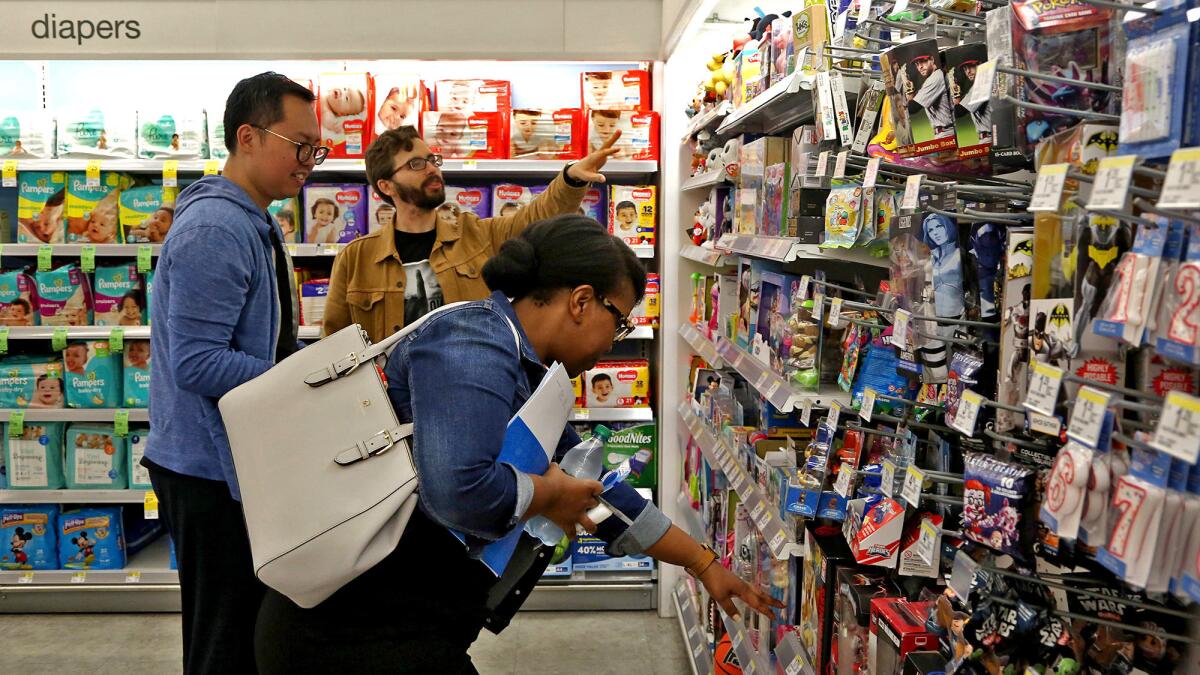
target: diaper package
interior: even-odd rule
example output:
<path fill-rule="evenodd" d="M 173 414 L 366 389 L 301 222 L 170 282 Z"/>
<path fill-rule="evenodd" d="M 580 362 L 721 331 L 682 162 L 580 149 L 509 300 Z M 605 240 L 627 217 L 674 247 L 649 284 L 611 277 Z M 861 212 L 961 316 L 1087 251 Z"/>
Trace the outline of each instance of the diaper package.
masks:
<path fill-rule="evenodd" d="M 211 107 L 205 109 L 206 133 L 206 146 L 205 156 L 212 159 L 227 159 L 228 153 L 224 138 L 224 125 L 223 121 L 224 111 L 223 104 Z"/>
<path fill-rule="evenodd" d="M 442 207 L 454 213 L 455 218 L 460 212 L 467 211 L 473 213 L 480 218 L 491 218 L 492 188 L 484 186 L 473 187 L 445 186 L 446 200 Z"/>
<path fill-rule="evenodd" d="M 394 227 L 396 210 L 394 206 L 386 201 L 376 193 L 376 191 L 368 187 L 368 234 L 381 229 L 391 231 Z"/>
<path fill-rule="evenodd" d="M 59 568 L 59 559 L 57 543 L 57 529 L 58 507 L 51 505 L 16 505 L 0 508 L 0 570 L 54 570 Z"/>
<path fill-rule="evenodd" d="M 608 222 L 610 233 L 620 238 L 628 245 L 646 244 L 654 245 L 656 233 L 656 188 L 652 186 L 640 186 L 612 185 L 610 191 Z"/>
<path fill-rule="evenodd" d="M 32 110 L 18 111 L 2 110 L 0 114 L 0 157 L 24 159 L 34 158 L 49 159 L 53 157 L 54 149 L 54 120 L 42 110 Z"/>
<path fill-rule="evenodd" d="M 154 284 L 154 271 L 153 269 L 144 275 L 145 283 L 146 311 L 145 315 L 147 325 L 151 324 L 152 296 L 152 292 Z"/>
<path fill-rule="evenodd" d="M 300 243 L 301 239 L 299 223 L 299 204 L 297 198 L 288 198 L 274 201 L 268 206 L 268 212 L 281 228 L 284 243 Z"/>
<path fill-rule="evenodd" d="M 13 240 L 18 227 L 18 189 L 0 189 L 0 240 Z"/>
<path fill-rule="evenodd" d="M 66 435 L 65 478 L 68 489 L 126 489 L 128 484 L 127 467 L 128 454 L 127 439 L 115 435 L 113 425 L 72 424 L 67 427 Z"/>
<path fill-rule="evenodd" d="M 104 507 L 100 508 L 85 508 L 61 512 L 58 519 L 59 564 L 64 569 L 98 569 L 115 570 L 125 568 L 126 556 L 121 524 L 121 507 Z"/>
<path fill-rule="evenodd" d="M 448 159 L 506 159 L 509 149 L 508 112 L 492 112 L 426 111 L 423 116 L 424 136 L 433 152 L 442 155 Z"/>
<path fill-rule="evenodd" d="M 205 119 L 203 111 L 166 113 L 153 110 L 139 110 L 137 114 L 138 126 L 138 156 L 145 159 L 199 159 L 203 157 L 203 149 L 206 139 Z"/>
<path fill-rule="evenodd" d="M 65 385 L 63 379 L 62 361 L 52 357 L 15 356 L 0 360 L 0 408 L 65 408 Z"/>
<path fill-rule="evenodd" d="M 39 318 L 36 312 L 36 295 L 34 291 L 34 279 L 22 269 L 17 271 L 0 272 L 0 325 L 7 326 L 33 326 L 39 324 Z"/>
<path fill-rule="evenodd" d="M 139 326 L 144 324 L 144 301 L 141 289 L 141 279 L 133 262 L 114 266 L 97 266 L 94 275 L 94 291 L 93 297 L 95 326 Z"/>
<path fill-rule="evenodd" d="M 306 243 L 321 244 L 348 243 L 367 232 L 367 211 L 366 186 L 359 184 L 312 184 L 304 187 L 305 230 L 304 239 Z"/>
<path fill-rule="evenodd" d="M 502 217 L 514 215 L 522 208 L 532 202 L 535 197 L 545 191 L 548 186 L 534 186 L 530 187 L 511 184 L 500 184 L 493 187 L 492 206 L 492 217 Z"/>
<path fill-rule="evenodd" d="M 511 85 L 509 81 L 475 79 L 477 80 L 441 80 L 436 83 L 436 110 L 441 111 L 476 112 L 500 112 L 507 113 L 511 111 Z"/>
<path fill-rule="evenodd" d="M 321 74 L 319 78 L 318 105 L 318 116 L 321 127 L 323 144 L 331 148 L 330 158 L 362 158 L 371 141 L 371 135 L 374 124 L 373 112 L 373 88 L 371 74 L 337 72 Z"/>
<path fill-rule="evenodd" d="M 91 325 L 93 320 L 93 301 L 91 287 L 87 276 L 74 264 L 66 264 L 52 270 L 35 272 L 38 297 L 38 309 L 43 326 L 84 326 Z"/>
<path fill-rule="evenodd" d="M 17 214 L 18 218 L 17 239 L 18 243 L 63 243 L 65 236 L 65 198 L 67 174 L 63 172 L 19 172 L 18 177 L 18 203 Z"/>
<path fill-rule="evenodd" d="M 57 120 L 57 158 L 117 158 L 136 159 L 137 116 L 133 111 L 104 110 L 92 109 L 58 111 Z"/>
<path fill-rule="evenodd" d="M 384 132 L 406 126 L 420 128 L 422 113 L 428 109 L 428 95 L 423 82 L 419 77 L 412 75 L 388 73 L 373 73 L 375 115 L 374 120 L 374 136 L 377 137 Z"/>
<path fill-rule="evenodd" d="M 64 425 L 60 423 L 41 423 L 37 424 L 25 424 L 20 435 L 13 437 L 10 428 L 5 427 L 4 446 L 4 455 L 10 489 L 62 489 L 65 485 L 63 458 Z"/>
<path fill-rule="evenodd" d="M 82 341 L 69 343 L 63 354 L 66 389 L 66 405 L 71 408 L 116 408 L 121 406 L 121 356 L 111 353 L 108 341 Z"/>
<path fill-rule="evenodd" d="M 323 318 L 327 296 L 329 291 L 330 280 L 326 279 L 310 280 L 301 284 L 300 293 L 300 325 L 320 327 L 323 323 Z"/>
<path fill-rule="evenodd" d="M 140 463 L 151 440 L 151 430 L 147 427 L 131 427 L 129 441 L 130 454 L 128 468 L 128 488 L 139 490 L 153 490 L 148 470 Z"/>
<path fill-rule="evenodd" d="M 593 369 L 586 371 L 583 377 L 586 391 L 587 408 L 626 408 L 649 407 L 649 362 L 644 359 L 624 361 L 601 361 Z"/>
<path fill-rule="evenodd" d="M 645 70 L 626 70 L 624 71 L 609 71 L 587 72 L 581 74 L 581 99 L 588 110 L 648 111 L 651 106 L 650 73 Z"/>
<path fill-rule="evenodd" d="M 67 177 L 66 198 L 66 241 L 70 243 L 91 244 L 108 244 L 119 243 L 120 230 L 119 223 L 119 198 L 121 189 L 129 185 L 128 176 L 113 172 L 101 172 L 98 186 L 88 186 L 85 172 L 70 172 Z"/>
<path fill-rule="evenodd" d="M 621 130 L 621 136 L 613 145 L 619 151 L 610 159 L 621 160 L 657 160 L 659 156 L 659 113 L 606 110 L 590 110 L 587 117 L 588 137 L 588 152 L 597 150 L 610 140 L 617 130 Z"/>
<path fill-rule="evenodd" d="M 125 408 L 145 408 L 149 406 L 150 363 L 151 357 L 150 340 L 126 340 L 124 345 L 123 358 L 123 383 L 122 392 Z"/>
<path fill-rule="evenodd" d="M 514 110 L 511 117 L 509 159 L 575 159 L 582 158 L 586 149 L 586 130 L 582 108 L 568 108 L 555 110 L 521 109 Z"/>
<path fill-rule="evenodd" d="M 580 207 L 581 214 L 597 220 L 601 224 L 606 224 L 608 219 L 607 198 L 607 191 L 603 189 L 593 188 L 588 188 L 586 191 Z"/>
<path fill-rule="evenodd" d="M 173 223 L 175 203 L 178 195 L 178 187 L 146 186 L 124 189 L 119 194 L 119 218 L 123 242 L 132 244 L 162 243 Z"/>

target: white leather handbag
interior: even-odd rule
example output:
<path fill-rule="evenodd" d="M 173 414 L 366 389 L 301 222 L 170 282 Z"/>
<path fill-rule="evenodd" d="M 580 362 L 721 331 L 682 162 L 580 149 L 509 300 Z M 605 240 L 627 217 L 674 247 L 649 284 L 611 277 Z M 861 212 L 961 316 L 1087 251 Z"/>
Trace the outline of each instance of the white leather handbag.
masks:
<path fill-rule="evenodd" d="M 379 369 L 398 342 L 438 312 L 463 303 L 444 306 L 373 346 L 359 325 L 349 326 L 291 355 L 264 374 L 232 390 L 219 400 L 219 409 L 231 447 L 257 578 L 306 609 L 317 605 L 393 551 L 417 503 L 418 477 L 409 446 L 414 424 L 399 424 Z"/>

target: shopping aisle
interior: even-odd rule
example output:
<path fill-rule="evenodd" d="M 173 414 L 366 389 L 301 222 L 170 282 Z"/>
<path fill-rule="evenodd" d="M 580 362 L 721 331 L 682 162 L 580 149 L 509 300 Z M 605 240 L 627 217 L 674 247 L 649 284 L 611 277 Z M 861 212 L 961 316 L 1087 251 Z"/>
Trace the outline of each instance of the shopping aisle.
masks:
<path fill-rule="evenodd" d="M 531 675 L 574 672 L 609 674 L 682 675 L 689 672 L 679 629 L 674 619 L 660 619 L 655 612 L 527 612 L 520 614 L 501 638 L 485 632 L 470 652 L 481 675 Z M 163 675 L 180 672 L 179 616 L 175 614 L 113 615 L 0 615 L 0 635 L 5 635 L 0 653 L 0 673 L 72 675 L 78 673 L 135 675 L 144 674 Z M 544 655 L 554 650 L 562 656 L 547 661 Z"/>

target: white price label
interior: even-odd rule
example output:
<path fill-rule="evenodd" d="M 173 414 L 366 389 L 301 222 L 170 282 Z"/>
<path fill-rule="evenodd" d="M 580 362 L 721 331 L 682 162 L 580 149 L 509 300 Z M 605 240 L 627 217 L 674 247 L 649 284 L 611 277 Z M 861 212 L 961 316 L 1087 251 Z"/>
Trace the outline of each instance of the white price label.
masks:
<path fill-rule="evenodd" d="M 81 584 L 86 583 L 86 571 L 77 571 L 72 574 L 70 578 L 70 584 Z"/>
<path fill-rule="evenodd" d="M 693 655 L 694 659 L 699 659 L 704 653 L 704 644 L 696 644 L 693 650 Z"/>
<path fill-rule="evenodd" d="M 902 490 L 902 497 L 907 504 L 915 508 L 918 507 L 925 478 L 924 472 L 917 467 L 911 465 L 907 468 Z"/>
<path fill-rule="evenodd" d="M 968 436 L 974 436 L 977 422 L 983 403 L 983 396 L 967 388 L 961 393 L 956 414 L 949 426 Z"/>
<path fill-rule="evenodd" d="M 125 583 L 129 584 L 133 584 L 140 583 L 141 579 L 141 571 L 132 571 L 126 573 L 125 579 Z"/>
<path fill-rule="evenodd" d="M 924 174 L 916 174 L 908 176 L 906 180 L 906 184 L 901 203 L 900 208 L 906 210 L 913 210 L 917 209 L 919 202 L 920 189 L 924 178 Z"/>
<path fill-rule="evenodd" d="M 859 11 L 857 19 L 857 23 L 861 25 L 867 19 L 871 18 L 870 12 L 872 3 L 871 0 L 859 0 Z"/>
<path fill-rule="evenodd" d="M 891 459 L 884 459 L 882 466 L 881 484 L 880 488 L 884 495 L 890 497 L 894 497 L 894 489 L 895 475 L 897 468 L 896 464 Z"/>
<path fill-rule="evenodd" d="M 829 407 L 828 418 L 829 425 L 836 431 L 842 409 L 841 404 L 837 402 L 832 402 Z"/>
<path fill-rule="evenodd" d="M 976 85 L 981 90 L 977 97 L 981 99 L 985 99 L 989 98 L 992 91 L 996 76 L 996 61 L 990 60 L 979 65 L 977 69 L 975 81 L 972 87 L 972 91 L 968 95 L 968 101 L 974 92 Z"/>
<path fill-rule="evenodd" d="M 1160 208 L 1172 208 L 1195 209 L 1200 208 L 1200 148 L 1193 147 L 1176 150 L 1172 155 L 1158 204 Z"/>
<path fill-rule="evenodd" d="M 837 154 L 835 164 L 833 178 L 844 178 L 846 174 L 846 167 L 849 151 L 847 150 L 843 150 Z"/>
<path fill-rule="evenodd" d="M 1053 415 L 1057 401 L 1064 373 L 1062 369 L 1040 362 L 1033 362 L 1027 397 L 1023 404 L 1025 408 L 1048 416 Z"/>
<path fill-rule="evenodd" d="M 797 170 L 801 176 L 806 178 L 810 175 L 808 171 L 810 163 L 810 153 L 804 152 L 799 154 L 798 166 Z"/>
<path fill-rule="evenodd" d="M 899 309 L 894 312 L 892 339 L 892 344 L 901 349 L 905 349 L 907 342 L 909 325 L 912 314 L 906 310 Z"/>
<path fill-rule="evenodd" d="M 731 642 L 734 649 L 737 650 L 739 649 L 744 639 L 743 633 L 739 629 L 731 638 Z"/>
<path fill-rule="evenodd" d="M 877 181 L 881 163 L 881 159 L 877 157 L 872 157 L 868 162 L 865 172 L 863 185 L 864 189 L 875 187 Z"/>
<path fill-rule="evenodd" d="M 824 317 L 825 294 L 821 292 L 814 292 L 813 297 L 813 309 L 812 313 L 814 321 L 820 324 Z"/>
<path fill-rule="evenodd" d="M 872 419 L 873 409 L 877 396 L 877 392 L 872 388 L 868 387 L 864 389 L 859 414 L 862 419 L 869 423 Z"/>
<path fill-rule="evenodd" d="M 98 160 L 92 160 L 87 162 L 85 169 L 85 186 L 88 188 L 99 188 L 101 181 L 101 162 Z"/>
<path fill-rule="evenodd" d="M 937 544 L 940 537 L 940 531 L 927 520 L 923 520 L 920 528 L 919 537 L 915 547 L 914 551 L 926 565 L 935 565 L 935 555 L 939 548 Z"/>
<path fill-rule="evenodd" d="M 816 171 L 816 176 L 823 177 L 827 175 L 829 151 L 821 151 L 818 156 Z"/>
<path fill-rule="evenodd" d="M 1043 165 L 1039 170 L 1033 194 L 1027 210 L 1031 212 L 1057 212 L 1060 208 L 1062 194 L 1069 165 L 1065 163 Z"/>
<path fill-rule="evenodd" d="M 776 395 L 781 389 L 784 383 L 783 381 L 777 379 L 768 387 L 764 393 L 764 397 L 770 401 L 777 407 L 782 407 L 776 403 Z"/>
<path fill-rule="evenodd" d="M 752 519 L 756 521 L 766 512 L 766 506 L 764 502 L 760 500 L 757 500 L 750 513 Z"/>
<path fill-rule="evenodd" d="M 1095 175 L 1088 208 L 1093 209 L 1120 210 L 1124 208 L 1131 181 L 1133 169 L 1137 157 L 1133 155 L 1100 158 L 1097 171 Z"/>
<path fill-rule="evenodd" d="M 578 408 L 574 410 L 574 418 L 578 421 L 585 421 L 590 419 L 590 410 L 586 408 Z"/>
<path fill-rule="evenodd" d="M 18 578 L 18 584 L 32 584 L 34 580 L 34 572 L 23 572 Z"/>
<path fill-rule="evenodd" d="M 754 519 L 755 524 L 760 531 L 764 531 L 766 528 L 770 520 L 770 516 L 769 512 L 765 511 L 758 516 L 760 517 Z"/>
<path fill-rule="evenodd" d="M 777 557 L 781 547 L 786 542 L 786 534 L 780 529 L 772 538 L 769 543 L 769 546 L 773 553 L 776 553 Z"/>
<path fill-rule="evenodd" d="M 801 423 L 806 427 L 811 426 L 811 414 L 813 406 L 813 402 L 811 398 L 806 398 L 802 401 L 801 408 Z"/>
<path fill-rule="evenodd" d="M 1200 453 L 1200 398 L 1188 395 L 1178 391 L 1172 391 L 1167 394 L 1162 412 L 1151 445 L 1160 450 L 1194 465 Z"/>
<path fill-rule="evenodd" d="M 694 640 L 699 634 L 699 626 L 693 625 L 687 634 Z"/>
<path fill-rule="evenodd" d="M 835 482 L 834 487 L 835 493 L 844 498 L 849 498 L 853 483 L 853 477 L 855 469 L 853 465 L 848 462 L 843 462 L 838 472 L 838 476 Z"/>
<path fill-rule="evenodd" d="M 841 313 L 843 305 L 843 298 L 840 297 L 831 298 L 831 303 L 828 321 L 830 327 L 835 328 L 840 327 L 841 319 Z"/>
<path fill-rule="evenodd" d="M 14 188 L 18 186 L 18 166 L 16 160 L 5 160 L 0 167 L 0 187 L 9 188 Z"/>
<path fill-rule="evenodd" d="M 741 471 L 734 469 L 730 470 L 730 485 L 740 494 L 742 490 L 745 480 Z"/>
<path fill-rule="evenodd" d="M 909 0 L 897 0 L 894 7 L 893 11 L 890 13 L 893 15 L 902 13 L 906 11 L 909 4 Z"/>
<path fill-rule="evenodd" d="M 336 256 L 340 252 L 342 248 L 342 244 L 328 244 L 323 246 L 321 251 L 323 255 L 331 255 Z"/>
<path fill-rule="evenodd" d="M 808 294 L 811 281 L 811 277 L 808 275 L 802 275 L 797 292 L 798 299 L 802 302 L 808 298 Z"/>
<path fill-rule="evenodd" d="M 786 675 L 799 675 L 803 668 L 803 663 L 799 657 L 795 657 L 787 666 L 785 671 Z"/>
<path fill-rule="evenodd" d="M 178 187 L 178 160 L 166 160 L 163 165 L 162 174 L 162 183 L 163 187 Z"/>
<path fill-rule="evenodd" d="M 1068 426 L 1068 436 L 1092 448 L 1096 448 L 1099 443 L 1106 411 L 1109 404 L 1109 395 L 1104 392 L 1085 386 L 1079 390 Z"/>

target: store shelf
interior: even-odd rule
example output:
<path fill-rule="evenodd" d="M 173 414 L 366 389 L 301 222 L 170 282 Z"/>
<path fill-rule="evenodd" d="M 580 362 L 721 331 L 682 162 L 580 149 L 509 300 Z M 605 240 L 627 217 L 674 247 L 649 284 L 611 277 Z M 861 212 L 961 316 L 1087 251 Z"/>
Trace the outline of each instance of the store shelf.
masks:
<path fill-rule="evenodd" d="M 723 368 L 723 361 L 718 353 L 714 343 L 701 334 L 697 328 L 688 322 L 680 325 L 679 334 L 689 345 L 696 354 L 700 356 L 714 368 Z"/>
<path fill-rule="evenodd" d="M 788 675 L 815 675 L 815 669 L 796 632 L 785 632 L 775 651 L 776 661 L 778 668 Z"/>
<path fill-rule="evenodd" d="M 656 329 L 651 326 L 640 326 L 636 328 L 624 339 L 629 340 L 651 340 L 655 339 L 655 335 Z"/>
<path fill-rule="evenodd" d="M 681 142 L 688 143 L 700 133 L 704 131 L 711 131 L 718 127 L 732 109 L 732 104 L 728 101 L 722 101 L 719 105 L 705 112 L 693 117 Z"/>
<path fill-rule="evenodd" d="M 654 412 L 652 408 L 576 408 L 571 411 L 570 422 L 649 422 L 654 420 Z"/>
<path fill-rule="evenodd" d="M 876 256 L 866 249 L 862 248 L 842 249 L 823 249 L 815 245 L 801 245 L 795 246 L 789 255 L 789 260 L 808 259 L 834 260 L 840 263 L 854 263 L 887 269 L 891 268 L 890 258 L 886 256 Z"/>
<path fill-rule="evenodd" d="M 692 177 L 682 182 L 680 189 L 682 191 L 705 189 L 728 183 L 728 175 L 726 169 L 722 167 Z"/>
<path fill-rule="evenodd" d="M 0 504 L 58 504 L 62 503 L 81 504 L 142 504 L 148 490 L 133 489 L 111 490 L 66 489 L 60 490 L 10 490 L 0 490 Z"/>
<path fill-rule="evenodd" d="M 776 134 L 812 120 L 814 115 L 811 81 L 805 89 L 801 85 L 807 76 L 801 72 L 796 72 L 791 76 L 781 80 L 745 105 L 726 116 L 715 132 L 718 136 L 725 137 L 740 133 Z M 843 77 L 849 111 L 854 111 L 860 83 L 857 77 Z"/>
<path fill-rule="evenodd" d="M 734 652 L 738 659 L 743 675 L 767 675 L 771 672 L 769 663 L 764 663 L 760 655 L 754 652 L 752 644 L 746 636 L 744 626 L 727 615 L 723 610 L 718 610 L 728 633 Z"/>
<path fill-rule="evenodd" d="M 681 491 L 677 496 L 676 501 L 676 505 L 681 515 L 682 523 L 679 523 L 692 538 L 698 541 L 706 541 L 708 538 L 705 533 L 705 529 L 701 520 L 701 516 L 691 505 L 691 498 L 685 491 Z"/>
<path fill-rule="evenodd" d="M 36 257 L 40 249 L 47 246 L 51 248 L 54 256 L 71 257 L 80 257 L 84 248 L 83 244 L 29 244 L 5 243 L 0 246 L 0 253 L 5 257 L 11 256 Z M 94 246 L 96 257 L 136 257 L 143 246 L 149 246 L 152 256 L 158 256 L 161 251 L 161 244 L 99 244 Z"/>
<path fill-rule="evenodd" d="M 835 385 L 825 385 L 817 392 L 806 392 L 793 387 L 790 383 L 759 360 L 726 338 L 718 337 L 716 345 L 717 352 L 725 363 L 736 371 L 755 388 L 781 412 L 789 412 L 804 405 L 807 400 L 815 407 L 827 407 L 833 402 L 838 402 L 845 406 L 849 405 L 852 396 Z"/>
<path fill-rule="evenodd" d="M 751 519 L 764 538 L 773 555 L 780 559 L 799 554 L 799 548 L 792 539 L 791 529 L 783 521 L 772 504 L 760 494 L 753 481 L 735 458 L 733 451 L 697 416 L 693 413 L 688 402 L 683 402 L 678 410 L 684 424 L 691 434 L 709 464 L 722 471 L 748 511 Z"/>
<path fill-rule="evenodd" d="M 645 259 L 653 259 L 655 255 L 654 245 L 650 244 L 651 245 L 631 245 L 630 247 L 634 252 L 638 258 Z"/>
<path fill-rule="evenodd" d="M 680 252 L 680 257 L 713 267 L 721 268 L 734 263 L 732 259 L 723 252 L 710 247 L 698 246 L 686 242 Z"/>
<path fill-rule="evenodd" d="M 107 326 L 86 326 L 84 327 L 66 327 L 67 340 L 108 340 L 114 329 L 121 328 L 125 340 L 150 338 L 150 326 L 111 327 Z M 8 340 L 40 340 L 51 339 L 57 327 L 45 326 L 8 328 Z"/>
<path fill-rule="evenodd" d="M 679 623 L 684 642 L 688 650 L 693 675 L 712 675 L 714 666 L 713 658 L 708 646 L 708 637 L 699 621 L 700 613 L 697 608 L 686 580 L 681 579 L 672 596 L 676 610 L 676 616 Z"/>
<path fill-rule="evenodd" d="M 70 408 L 50 409 L 25 408 L 23 409 L 0 409 L 0 419 L 7 420 L 14 413 L 20 412 L 24 414 L 24 422 L 90 422 L 109 423 L 113 422 L 118 409 L 74 409 Z M 149 422 L 148 408 L 127 409 L 130 422 Z"/>
<path fill-rule="evenodd" d="M 178 572 L 169 568 L 169 539 L 163 535 L 145 549 L 130 557 L 126 568 L 119 570 L 72 570 L 22 571 L 0 571 L 0 585 L 7 592 L 24 587 L 68 586 L 72 588 L 95 586 L 132 586 L 138 584 L 178 584 Z"/>
<path fill-rule="evenodd" d="M 450 174 L 468 173 L 515 175 L 548 175 L 561 171 L 567 160 L 466 160 L 446 159 L 442 167 L 443 172 Z M 18 161 L 17 171 L 84 171 L 92 159 L 66 159 L 30 160 Z M 136 173 L 162 173 L 165 160 L 113 160 L 100 160 L 102 170 Z M 606 163 L 604 174 L 612 176 L 649 174 L 658 171 L 658 162 L 653 160 L 616 160 Z M 365 161 L 360 159 L 330 159 L 314 167 L 313 174 L 332 173 L 365 173 Z M 209 160 L 178 160 L 177 171 L 184 174 L 201 174 Z"/>
<path fill-rule="evenodd" d="M 521 610 L 548 611 L 579 610 L 590 611 L 640 610 L 656 608 L 656 569 L 633 572 L 604 572 L 596 571 L 574 572 L 572 576 L 559 578 L 543 577 L 534 588 Z"/>
<path fill-rule="evenodd" d="M 834 248 L 822 248 L 816 245 L 799 243 L 798 239 L 783 237 L 776 237 L 761 235 L 738 235 L 726 234 L 716 244 L 716 249 L 728 251 L 734 254 L 782 262 L 790 262 L 801 259 L 829 260 L 841 263 L 854 263 L 886 268 L 890 267 L 890 258 L 874 256 L 868 250 L 861 248 L 848 249 Z"/>

